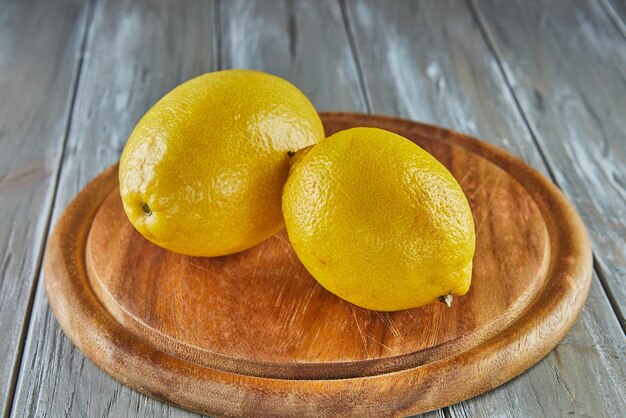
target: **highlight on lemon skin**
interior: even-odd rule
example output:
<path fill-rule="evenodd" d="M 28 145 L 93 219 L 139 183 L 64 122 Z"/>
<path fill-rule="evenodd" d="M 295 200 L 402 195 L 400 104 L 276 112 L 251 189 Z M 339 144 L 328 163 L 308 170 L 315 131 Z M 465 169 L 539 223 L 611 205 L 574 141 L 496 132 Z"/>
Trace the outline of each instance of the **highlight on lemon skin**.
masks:
<path fill-rule="evenodd" d="M 172 251 L 193 256 L 221 256 L 245 250 L 272 236 L 284 226 L 281 210 L 282 190 L 289 168 L 288 151 L 296 151 L 324 139 L 323 125 L 315 109 L 303 93 L 287 81 L 272 75 L 252 70 L 227 70 L 202 75 L 184 83 L 167 94 L 146 113 L 132 132 L 121 156 L 119 172 L 120 191 L 125 211 L 130 221 L 143 236 L 157 245 Z"/>
<path fill-rule="evenodd" d="M 430 154 L 404 137 L 377 128 L 351 128 L 337 133 L 295 155 L 283 193 L 283 212 L 289 238 L 297 255 L 310 273 L 323 287 L 340 297 L 361 307 L 383 311 L 393 311 L 416 307 L 439 301 L 450 304 L 454 295 L 463 295 L 469 290 L 475 246 L 475 234 L 472 214 L 465 195 L 451 173 Z"/>

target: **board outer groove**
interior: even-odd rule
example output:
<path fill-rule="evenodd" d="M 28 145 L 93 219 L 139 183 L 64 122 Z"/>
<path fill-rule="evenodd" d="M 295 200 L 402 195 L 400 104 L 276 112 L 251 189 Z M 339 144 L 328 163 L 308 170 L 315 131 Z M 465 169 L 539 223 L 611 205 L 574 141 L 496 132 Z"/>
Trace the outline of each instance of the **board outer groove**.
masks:
<path fill-rule="evenodd" d="M 416 367 L 373 376 L 330 380 L 294 380 L 244 376 L 193 364 L 160 351 L 141 341 L 112 318 L 90 287 L 84 265 L 85 257 L 84 249 L 90 224 L 101 202 L 116 184 L 115 167 L 111 167 L 86 187 L 68 207 L 57 224 L 47 247 L 44 267 L 47 291 L 52 309 L 63 329 L 77 347 L 102 369 L 124 383 L 154 397 L 203 413 L 224 415 L 269 414 L 337 415 L 356 414 L 402 415 L 423 412 L 461 401 L 502 384 L 533 365 L 554 348 L 572 326 L 588 294 L 591 276 L 591 252 L 588 238 L 580 217 L 554 185 L 530 167 L 501 150 L 472 138 L 444 129 L 395 118 L 343 113 L 322 114 L 332 122 L 393 128 L 450 141 L 486 158 L 508 172 L 530 192 L 547 222 L 553 257 L 548 273 L 551 278 L 525 312 L 498 335 L 456 355 Z"/>

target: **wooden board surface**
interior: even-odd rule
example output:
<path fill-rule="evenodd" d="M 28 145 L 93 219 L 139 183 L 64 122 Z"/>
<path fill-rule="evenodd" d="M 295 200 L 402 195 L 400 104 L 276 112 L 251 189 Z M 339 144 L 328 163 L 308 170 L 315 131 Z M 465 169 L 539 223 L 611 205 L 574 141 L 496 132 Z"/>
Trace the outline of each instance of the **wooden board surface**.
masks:
<path fill-rule="evenodd" d="M 211 259 L 187 257 L 166 252 L 144 240 L 127 221 L 118 195 L 116 166 L 107 170 L 78 195 L 58 222 L 45 255 L 46 286 L 51 306 L 66 334 L 92 361 L 123 382 L 153 396 L 200 412 L 224 415 L 274 414 L 337 415 L 403 415 L 427 411 L 466 399 L 505 382 L 538 361 L 564 337 L 584 304 L 591 278 L 591 250 L 581 220 L 557 189 L 539 174 L 507 154 L 478 141 L 450 131 L 402 120 L 354 114 L 327 114 L 323 116 L 328 133 L 354 126 L 377 126 L 403 134 L 431 152 L 454 173 L 468 197 L 478 230 L 472 289 L 450 309 L 440 304 L 394 313 L 378 313 L 355 307 L 320 288 L 297 261 L 284 233 L 252 249 L 236 255 Z"/>
<path fill-rule="evenodd" d="M 480 26 L 464 2 L 448 1 L 394 2 L 394 7 L 374 1 L 292 2 L 282 0 L 187 2 L 184 7 L 168 8 L 168 2 L 153 0 L 137 3 L 116 0 L 25 2 L 0 1 L 0 18 L 3 22 L 0 49 L 11 54 L 0 57 L 3 67 L 21 70 L 2 73 L 12 91 L 24 92 L 14 77 L 36 73 L 64 80 L 72 71 L 58 69 L 47 57 L 66 66 L 81 61 L 77 100 L 68 107 L 62 101 L 73 96 L 73 83 L 61 95 L 45 88 L 38 89 L 46 100 L 35 107 L 33 100 L 17 100 L 28 107 L 0 120 L 3 181 L 18 178 L 7 194 L 0 194 L 2 208 L 20 206 L 3 219 L 12 239 L 3 238 L 2 259 L 6 272 L 2 277 L 2 349 L 16 350 L 15 361 L 5 356 L 7 382 L 19 379 L 13 404 L 11 385 L 1 385 L 8 395 L 3 405 L 7 414 L 12 406 L 14 416 L 197 416 L 148 398 L 108 378 L 76 351 L 63 335 L 48 308 L 42 285 L 38 289 L 31 318 L 28 314 L 28 291 L 37 281 L 42 243 L 47 223 L 35 223 L 37 208 L 57 219 L 64 207 L 91 178 L 117 159 L 126 135 L 143 111 L 169 87 L 200 72 L 220 68 L 248 66 L 283 75 L 303 89 L 320 109 L 364 110 L 376 100 L 375 111 L 423 120 L 469 132 L 507 149 L 548 175 L 554 167 L 546 166 L 524 124 L 525 115 L 516 108 L 516 94 L 502 81 L 496 53 L 484 41 Z M 542 362 L 518 378 L 478 398 L 439 411 L 432 416 L 611 416 L 626 408 L 622 394 L 626 385 L 626 340 L 601 285 L 595 277 L 584 313 L 563 342 Z M 24 162 L 43 153 L 54 153 L 62 164 L 58 196 L 52 208 L 55 182 L 19 173 L 30 172 Z M 612 24 L 587 25 L 585 36 L 599 40 L 611 36 Z M 50 126 L 57 123 L 69 127 L 68 150 L 61 156 L 61 145 Z M 560 20 L 558 42 L 566 43 L 577 19 Z M 598 42 L 583 51 L 583 60 L 592 60 L 597 51 L 609 50 L 609 43 Z M 63 46 L 61 54 L 51 55 L 40 52 L 41 41 Z M 510 20 L 502 2 L 493 4 L 492 18 Z M 589 2 L 572 2 L 570 11 L 584 18 Z M 81 21 L 57 17 L 80 6 Z M 549 3 L 538 2 L 528 5 L 549 16 Z M 369 68 L 376 68 L 361 86 L 356 77 Z M 589 110 L 603 113 L 603 102 L 588 101 Z M 83 53 L 78 49 L 85 26 L 89 34 Z M 524 39 L 545 20 L 528 21 L 534 28 L 518 36 Z M 616 11 L 625 10 L 622 0 L 607 0 Z M 596 7 L 589 19 L 605 21 Z M 45 78 L 27 77 L 32 88 Z M 358 46 L 352 53 L 347 39 L 351 36 Z M 390 79 L 390 64 L 402 78 Z M 492 41 L 511 34 L 491 32 Z M 577 51 L 561 47 L 560 55 L 571 55 Z M 19 64 L 35 60 L 48 64 L 26 66 Z M 579 81 L 568 77 L 564 82 L 576 88 Z M 52 82 L 60 93 L 68 84 Z M 91 7 L 95 18 L 83 19 Z M 605 272 L 604 280 L 620 281 Z M 67 108 L 56 123 L 53 116 Z M 15 98 L 6 104 L 17 110 Z M 53 160 L 49 172 L 60 168 Z M 373 35 L 364 44 L 363 33 Z M 531 53 L 524 60 L 540 59 Z M 130 99 L 124 108 L 124 91 Z M 373 99 L 375 91 L 386 94 Z M 600 91 L 587 91 L 591 98 Z M 353 13 L 357 5 L 364 13 Z M 19 347 L 25 343 L 23 359 Z M 33 32 L 42 36 L 18 35 Z M 148 77 L 134 77 L 144 71 Z M 47 8 L 56 13 L 40 13 Z"/>
<path fill-rule="evenodd" d="M 86 27 L 85 8 L 77 1 L 60 1 L 53 5 L 47 1 L 1 2 L 0 7 L 0 146 L 0 274 L 0 390 L 0 414 L 8 415 L 22 352 L 43 246 L 47 232 L 57 175 L 62 159 L 62 150 L 66 135 L 68 116 L 79 65 L 79 51 Z"/>
<path fill-rule="evenodd" d="M 97 174 L 116 161 L 134 125 L 144 112 L 172 87 L 196 75 L 216 69 L 215 58 L 214 3 L 203 0 L 188 0 L 181 4 L 166 0 L 154 0 L 137 2 L 130 0 L 113 0 L 84 3 L 90 10 L 83 63 L 76 93 L 52 219 L 53 224 L 74 196 Z M 13 416 L 83 417 L 122 417 L 127 415 L 181 417 L 192 415 L 170 405 L 148 398 L 108 377 L 80 354 L 64 336 L 48 307 L 42 279 L 38 287 L 12 410 Z"/>

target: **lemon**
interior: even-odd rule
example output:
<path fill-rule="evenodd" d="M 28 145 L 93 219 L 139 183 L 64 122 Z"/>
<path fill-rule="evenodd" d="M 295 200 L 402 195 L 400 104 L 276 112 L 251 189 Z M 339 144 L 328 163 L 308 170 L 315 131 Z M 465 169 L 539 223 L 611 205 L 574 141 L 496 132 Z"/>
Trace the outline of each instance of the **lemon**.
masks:
<path fill-rule="evenodd" d="M 273 235 L 284 226 L 281 211 L 281 192 L 289 170 L 289 153 L 313 144 L 324 138 L 323 126 L 315 109 L 302 92 L 285 80 L 265 73 L 247 70 L 229 70 L 205 74 L 184 83 L 167 94 L 144 115 L 131 134 L 122 154 L 119 169 L 120 191 L 125 211 L 130 221 L 143 236 L 157 245 L 176 252 L 196 256 L 217 256 L 234 253 L 249 248 Z"/>
<path fill-rule="evenodd" d="M 448 170 L 430 154 L 405 138 L 384 130 L 372 128 L 354 128 L 339 132 L 297 154 L 283 192 L 283 212 L 289 238 L 297 255 L 312 276 L 326 289 L 340 297 L 361 307 L 383 311 L 393 311 L 421 306 L 440 299 L 450 303 L 452 295 L 464 295 L 468 290 L 471 282 L 472 262 L 475 246 L 475 234 L 472 213 L 462 189 Z"/>

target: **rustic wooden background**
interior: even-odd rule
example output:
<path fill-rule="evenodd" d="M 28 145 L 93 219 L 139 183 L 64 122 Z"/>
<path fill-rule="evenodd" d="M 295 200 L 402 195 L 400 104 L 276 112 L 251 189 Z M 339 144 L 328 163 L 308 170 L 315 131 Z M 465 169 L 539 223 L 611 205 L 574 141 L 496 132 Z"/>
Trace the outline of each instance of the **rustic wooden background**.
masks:
<path fill-rule="evenodd" d="M 195 415 L 144 396 L 107 377 L 80 354 L 63 335 L 47 304 L 41 276 L 41 259 L 49 230 L 74 195 L 99 172 L 116 161 L 135 122 L 158 98 L 180 82 L 203 72 L 235 67 L 261 69 L 289 79 L 307 94 L 319 110 L 342 110 L 394 115 L 440 125 L 478 136 L 521 157 L 553 180 L 575 204 L 589 229 L 594 249 L 594 277 L 588 303 L 570 334 L 551 354 L 523 375 L 487 394 L 425 415 L 445 417 L 540 416 L 624 416 L 626 409 L 626 242 L 626 3 L 622 0 L 447 0 L 393 1 L 357 0 L 211 0 L 24 0 L 0 0 L 0 398 L 4 416 L 157 416 L 190 417 Z"/>

